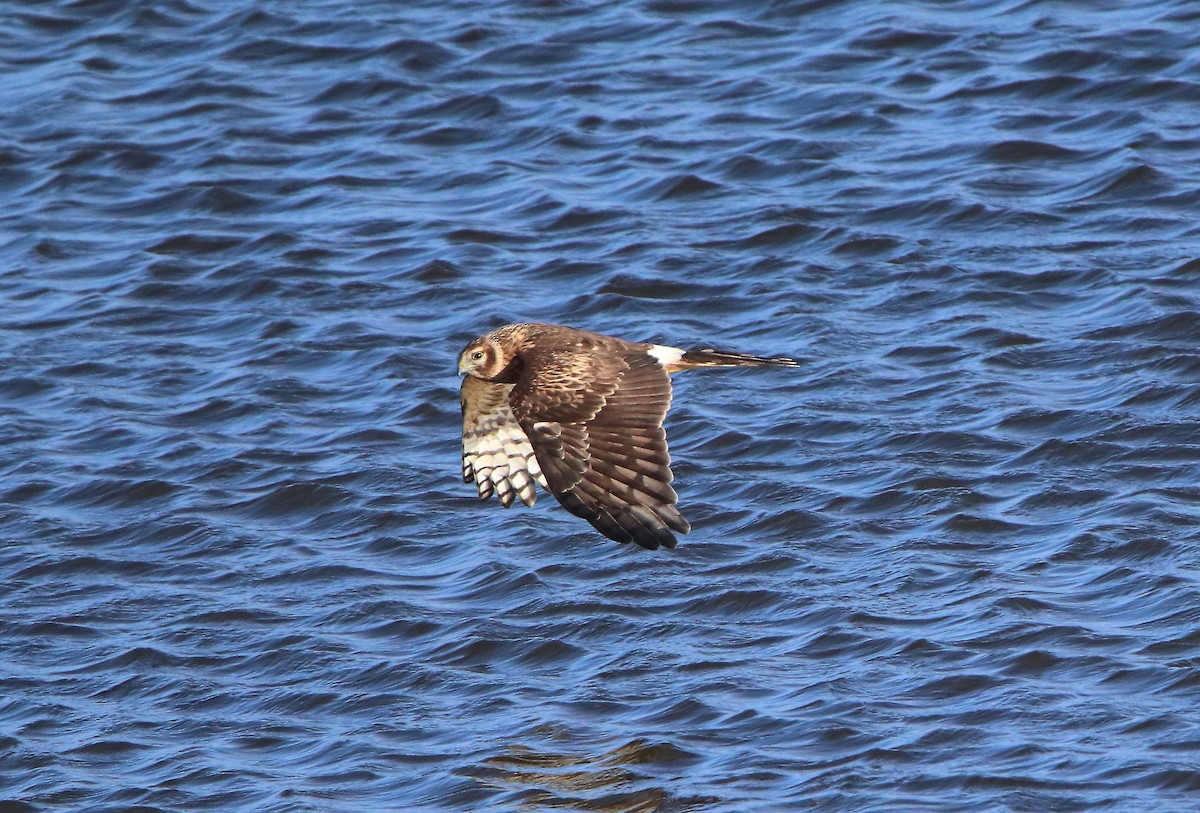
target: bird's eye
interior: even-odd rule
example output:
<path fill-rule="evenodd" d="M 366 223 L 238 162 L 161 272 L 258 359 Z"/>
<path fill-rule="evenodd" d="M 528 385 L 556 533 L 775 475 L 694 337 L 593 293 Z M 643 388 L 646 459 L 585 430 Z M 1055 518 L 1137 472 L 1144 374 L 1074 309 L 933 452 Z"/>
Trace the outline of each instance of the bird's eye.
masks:
<path fill-rule="evenodd" d="M 471 357 L 474 360 L 479 360 L 483 359 L 484 355 L 483 351 L 475 351 Z"/>

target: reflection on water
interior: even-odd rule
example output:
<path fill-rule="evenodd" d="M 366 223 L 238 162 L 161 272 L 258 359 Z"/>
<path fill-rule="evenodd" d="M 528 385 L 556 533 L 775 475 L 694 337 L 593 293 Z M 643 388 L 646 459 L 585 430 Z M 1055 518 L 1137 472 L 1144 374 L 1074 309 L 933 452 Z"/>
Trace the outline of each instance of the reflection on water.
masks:
<path fill-rule="evenodd" d="M 478 767 L 468 769 L 463 773 L 506 793 L 507 798 L 500 801 L 526 809 L 559 808 L 598 811 L 654 811 L 669 803 L 674 806 L 701 807 L 722 801 L 716 798 L 680 799 L 671 795 L 662 786 L 630 791 L 626 789 L 652 779 L 654 774 L 663 774 L 661 781 L 681 777 L 685 768 L 696 763 L 695 755 L 681 751 L 668 744 L 655 745 L 642 740 L 632 740 L 596 757 L 541 751 L 519 745 L 509 746 L 503 754 L 481 760 Z"/>

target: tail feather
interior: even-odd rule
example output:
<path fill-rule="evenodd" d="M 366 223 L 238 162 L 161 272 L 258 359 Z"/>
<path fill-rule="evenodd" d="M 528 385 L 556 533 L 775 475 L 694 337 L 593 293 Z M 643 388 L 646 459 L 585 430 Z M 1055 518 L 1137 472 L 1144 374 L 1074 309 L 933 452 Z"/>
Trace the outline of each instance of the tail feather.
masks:
<path fill-rule="evenodd" d="M 700 367 L 752 366 L 799 366 L 799 362 L 793 359 L 785 357 L 763 357 L 710 349 L 685 350 L 676 366 L 679 370 Z"/>

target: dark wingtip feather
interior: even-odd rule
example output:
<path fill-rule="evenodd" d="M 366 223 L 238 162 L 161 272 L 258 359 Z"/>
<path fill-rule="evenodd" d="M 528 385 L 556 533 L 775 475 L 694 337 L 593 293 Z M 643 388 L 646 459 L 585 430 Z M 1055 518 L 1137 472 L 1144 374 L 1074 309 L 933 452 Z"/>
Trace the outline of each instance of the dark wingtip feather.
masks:
<path fill-rule="evenodd" d="M 583 501 L 573 490 L 558 496 L 560 503 L 570 512 L 586 520 L 603 535 L 622 544 L 634 543 L 645 549 L 656 550 L 660 548 L 675 549 L 678 541 L 668 528 L 675 527 L 685 534 L 691 528 L 672 506 L 655 507 L 636 505 L 606 510 L 599 510 Z M 672 516 L 665 520 L 658 513 L 664 508 L 670 508 Z"/>

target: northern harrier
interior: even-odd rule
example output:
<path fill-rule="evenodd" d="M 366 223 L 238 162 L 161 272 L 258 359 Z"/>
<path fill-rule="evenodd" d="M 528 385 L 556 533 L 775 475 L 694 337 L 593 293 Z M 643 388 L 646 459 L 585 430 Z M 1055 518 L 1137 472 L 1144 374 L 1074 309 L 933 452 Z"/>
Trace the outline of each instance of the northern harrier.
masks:
<path fill-rule="evenodd" d="M 673 531 L 686 534 L 691 527 L 678 510 L 663 422 L 671 400 L 670 373 L 699 367 L 797 365 L 793 359 L 758 357 L 709 349 L 691 350 L 641 343 L 557 325 L 527 323 L 506 325 L 471 342 L 459 357 L 463 419 L 463 481 L 475 483 L 481 500 L 496 494 L 503 507 L 511 507 L 515 495 L 531 507 L 536 499 L 535 481 L 551 492 L 568 511 L 584 519 L 609 538 L 651 549 L 676 547 Z"/>

